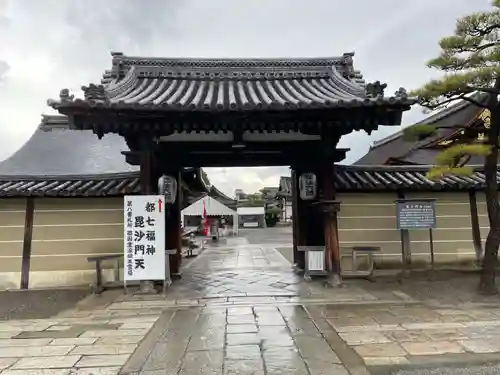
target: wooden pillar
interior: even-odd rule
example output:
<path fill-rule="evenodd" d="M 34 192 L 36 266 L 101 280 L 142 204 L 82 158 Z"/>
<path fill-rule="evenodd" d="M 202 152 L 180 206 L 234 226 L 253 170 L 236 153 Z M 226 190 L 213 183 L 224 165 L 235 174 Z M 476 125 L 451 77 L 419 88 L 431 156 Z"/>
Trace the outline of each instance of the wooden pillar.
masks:
<path fill-rule="evenodd" d="M 141 194 L 144 195 L 152 194 L 154 189 L 153 184 L 153 158 L 152 141 L 145 137 L 142 137 L 140 141 L 141 142 L 140 157 L 140 182 Z"/>
<path fill-rule="evenodd" d="M 342 282 L 341 276 L 340 251 L 340 246 L 338 237 L 337 214 L 341 203 L 335 200 L 335 185 L 334 164 L 336 160 L 335 152 L 338 142 L 340 139 L 340 135 L 326 130 L 321 134 L 322 150 L 322 159 L 318 164 L 318 186 L 320 190 L 320 196 L 316 206 L 319 207 L 317 216 L 322 217 L 324 245 L 325 249 L 325 259 L 328 276 L 328 284 L 331 286 L 339 286 Z"/>
<path fill-rule="evenodd" d="M 153 163 L 153 144 L 151 139 L 146 136 L 142 136 L 140 139 L 140 185 L 141 195 L 149 195 L 154 193 L 154 190 L 158 187 L 153 185 L 154 172 Z M 144 280 L 140 282 L 140 286 L 139 293 L 149 294 L 150 293 L 157 293 L 153 281 Z"/>
<path fill-rule="evenodd" d="M 411 248 L 410 233 L 408 229 L 400 230 L 401 234 L 400 234 L 402 249 L 402 275 L 403 277 L 407 276 L 407 272 L 411 269 L 412 258 L 411 253 Z M 406 199 L 406 194 L 402 191 L 398 191 L 397 194 L 398 199 Z"/>
<path fill-rule="evenodd" d="M 319 174 L 319 182 L 321 189 L 321 198 L 319 202 L 320 210 L 323 215 L 323 226 L 325 253 L 325 260 L 327 269 L 329 276 L 329 281 L 331 285 L 339 285 L 341 282 L 340 246 L 338 236 L 337 213 L 339 210 L 340 202 L 335 200 L 335 189 L 334 162 L 326 157 Z"/>
<path fill-rule="evenodd" d="M 292 221 L 294 236 L 294 263 L 297 269 L 305 270 L 305 252 L 298 252 L 298 246 L 306 246 L 308 241 L 308 237 L 307 233 L 308 229 L 308 214 L 306 202 L 300 199 L 299 188 L 299 178 L 302 171 L 298 169 L 294 169 L 292 173 Z"/>
<path fill-rule="evenodd" d="M 297 202 L 298 198 L 296 193 L 297 189 L 297 180 L 298 178 L 296 170 L 292 169 L 291 174 L 291 189 L 290 193 L 292 196 L 292 214 L 293 246 L 293 263 L 296 268 L 298 266 L 299 258 L 298 246 L 300 234 L 299 235 L 298 216 L 298 211 Z M 286 200 L 284 208 L 286 213 Z"/>
<path fill-rule="evenodd" d="M 28 289 L 29 287 L 30 262 L 31 258 L 32 238 L 33 225 L 34 211 L 34 197 L 28 197 L 26 201 L 25 220 L 24 233 L 23 246 L 22 259 L 21 276 L 21 280 L 20 289 Z"/>
<path fill-rule="evenodd" d="M 476 258 L 479 263 L 482 259 L 484 254 L 483 251 L 480 230 L 479 218 L 478 213 L 476 192 L 473 190 L 469 190 L 469 203 L 470 207 L 471 223 L 473 243 L 476 255 Z"/>

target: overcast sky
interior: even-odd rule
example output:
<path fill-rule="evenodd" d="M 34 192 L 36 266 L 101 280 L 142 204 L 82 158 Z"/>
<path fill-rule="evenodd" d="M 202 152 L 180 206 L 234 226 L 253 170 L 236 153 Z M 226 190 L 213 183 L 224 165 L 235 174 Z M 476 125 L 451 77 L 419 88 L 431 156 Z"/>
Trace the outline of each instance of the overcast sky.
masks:
<path fill-rule="evenodd" d="M 253 0 L 249 1 L 209 0 L 0 0 L 0 161 L 12 154 L 31 136 L 40 121 L 40 113 L 52 113 L 46 105 L 47 98 L 57 98 L 61 87 L 78 91 L 81 85 L 99 81 L 102 73 L 111 63 L 110 51 L 119 51 L 129 55 L 176 57 L 313 57 L 338 56 L 344 52 L 355 51 L 355 68 L 361 70 L 368 82 L 378 80 L 388 83 L 387 93 L 392 93 L 401 86 L 411 90 L 437 74 L 425 67 L 425 62 L 436 55 L 438 38 L 452 33 L 456 18 L 475 11 L 489 9 L 490 0 Z M 280 175 L 289 174 L 288 167 L 276 168 L 216 168 L 207 170 L 213 183 L 231 196 L 236 187 L 251 192 L 265 186 L 277 186 Z M 346 162 L 354 161 L 365 153 L 372 142 L 398 130 L 394 128 L 382 128 L 370 137 L 363 133 L 357 133 L 343 138 L 340 145 L 351 149 Z M 404 125 L 422 119 L 421 109 L 415 108 L 404 116 Z"/>

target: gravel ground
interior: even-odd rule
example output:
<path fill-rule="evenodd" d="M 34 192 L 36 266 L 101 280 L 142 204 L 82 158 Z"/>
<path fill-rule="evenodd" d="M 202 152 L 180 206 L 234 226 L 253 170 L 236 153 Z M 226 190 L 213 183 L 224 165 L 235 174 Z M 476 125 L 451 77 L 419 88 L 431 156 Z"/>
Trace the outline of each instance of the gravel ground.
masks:
<path fill-rule="evenodd" d="M 47 290 L 9 291 L 0 292 L 0 320 L 19 319 L 39 319 L 48 318 L 64 310 L 72 308 L 82 299 L 88 295 L 88 288 L 80 289 L 54 290 Z"/>
<path fill-rule="evenodd" d="M 492 365 L 490 366 L 473 366 L 465 368 L 462 367 L 460 368 L 445 367 L 429 369 L 401 370 L 391 374 L 393 375 L 500 375 L 500 365 Z"/>

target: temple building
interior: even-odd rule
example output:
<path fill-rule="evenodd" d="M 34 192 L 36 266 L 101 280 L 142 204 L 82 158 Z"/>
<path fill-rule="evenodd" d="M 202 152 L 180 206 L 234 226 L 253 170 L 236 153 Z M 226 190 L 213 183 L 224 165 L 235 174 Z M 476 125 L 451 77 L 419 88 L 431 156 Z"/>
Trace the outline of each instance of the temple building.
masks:
<path fill-rule="evenodd" d="M 436 133 L 417 142 L 405 140 L 402 130 L 397 132 L 374 143 L 366 154 L 354 163 L 354 165 L 433 165 L 435 157 L 445 148 L 458 141 L 484 136 L 480 129 L 489 126 L 490 116 L 489 110 L 480 107 L 470 102 L 463 100 L 454 104 L 411 126 L 417 126 L 421 124 L 436 126 Z M 475 156 L 468 161 L 467 165 L 481 166 L 485 163 L 483 158 Z M 477 94 L 472 97 L 480 103 L 486 100 L 487 96 L 483 94 Z"/>
<path fill-rule="evenodd" d="M 367 165 L 339 166 L 348 150 L 337 147 L 340 138 L 357 130 L 372 132 L 381 125 L 400 126 L 402 114 L 416 102 L 402 88 L 392 95 L 385 95 L 386 84 L 365 82 L 361 73 L 354 69 L 352 52 L 331 58 L 275 59 L 180 59 L 135 57 L 113 52 L 111 68 L 104 72 L 101 83 L 83 86 L 83 98 L 76 98 L 66 89 L 62 89 L 59 98 L 48 103 L 62 115 L 46 117 L 31 139 L 14 155 L 0 164 L 0 193 L 2 201 L 0 216 L 0 255 L 3 259 L 0 271 L 0 286 L 15 288 L 22 287 L 73 285 L 92 282 L 94 274 L 85 258 L 92 254 L 123 253 L 123 194 L 157 194 L 159 177 L 167 175 L 178 180 L 177 200 L 169 206 L 170 214 L 165 223 L 167 249 L 176 249 L 169 259 L 172 273 L 180 273 L 182 263 L 180 234 L 181 209 L 202 194 L 209 194 L 229 206 L 232 200 L 210 185 L 201 167 L 258 166 L 291 165 L 293 178 L 281 180 L 277 196 L 293 198 L 294 261 L 303 269 L 305 262 L 304 253 L 297 252 L 298 246 L 325 246 L 325 262 L 331 276 L 341 271 L 340 247 L 381 246 L 379 261 L 399 262 L 401 251 L 401 233 L 396 229 L 395 202 L 396 198 L 437 198 L 437 222 L 435 250 L 438 261 L 455 261 L 461 257 L 473 258 L 484 237 L 485 210 L 483 194 L 475 192 L 484 188 L 484 177 L 480 169 L 471 177 L 448 176 L 436 183 L 425 178 L 426 166 L 386 162 L 392 157 L 406 161 L 407 144 Z M 427 232 L 415 231 L 410 233 L 412 255 L 421 260 L 429 257 Z M 317 178 L 315 188 L 299 195 L 300 177 L 313 174 Z M 453 113 L 470 111 L 459 106 Z"/>
<path fill-rule="evenodd" d="M 123 195 L 140 193 L 139 168 L 126 163 L 121 153 L 129 148 L 120 136 L 110 134 L 99 140 L 91 131 L 71 132 L 66 116 L 52 116 L 44 116 L 41 123 L 28 141 L 16 152 L 0 164 L 0 288 L 43 287 L 89 284 L 93 282 L 95 276 L 94 265 L 87 262 L 87 256 L 123 253 Z M 211 184 L 204 171 L 196 168 L 185 168 L 182 173 L 183 207 L 207 194 L 223 203 L 234 202 Z"/>

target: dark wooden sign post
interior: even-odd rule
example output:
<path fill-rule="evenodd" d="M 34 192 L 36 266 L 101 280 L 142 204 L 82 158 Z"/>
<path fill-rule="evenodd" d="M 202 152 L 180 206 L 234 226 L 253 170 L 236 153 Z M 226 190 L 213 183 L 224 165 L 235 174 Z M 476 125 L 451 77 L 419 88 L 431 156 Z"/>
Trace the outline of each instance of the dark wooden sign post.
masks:
<path fill-rule="evenodd" d="M 435 263 L 433 237 L 433 231 L 436 227 L 436 204 L 435 199 L 400 199 L 396 201 L 396 207 L 397 229 L 402 231 L 427 229 L 429 232 L 429 239 L 431 262 L 431 272 L 434 273 Z M 407 272 L 408 267 L 411 260 L 411 254 L 403 241 L 402 243 L 402 275 L 404 276 Z"/>

